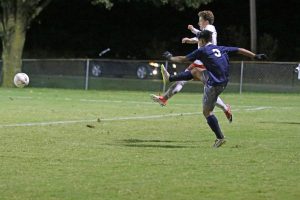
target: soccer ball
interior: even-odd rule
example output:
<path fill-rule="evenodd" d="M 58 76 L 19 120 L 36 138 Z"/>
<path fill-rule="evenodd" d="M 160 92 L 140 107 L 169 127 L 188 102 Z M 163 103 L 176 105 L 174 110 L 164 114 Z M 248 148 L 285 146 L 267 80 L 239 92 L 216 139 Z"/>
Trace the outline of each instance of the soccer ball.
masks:
<path fill-rule="evenodd" d="M 28 85 L 29 83 L 29 78 L 27 74 L 23 73 L 17 73 L 14 77 L 14 82 L 15 86 L 19 88 L 23 88 L 23 87 Z"/>

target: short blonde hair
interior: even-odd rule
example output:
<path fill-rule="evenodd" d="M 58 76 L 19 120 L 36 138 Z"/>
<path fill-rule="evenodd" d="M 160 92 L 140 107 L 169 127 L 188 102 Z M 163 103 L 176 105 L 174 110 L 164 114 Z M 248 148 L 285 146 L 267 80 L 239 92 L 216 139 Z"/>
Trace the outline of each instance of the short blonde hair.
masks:
<path fill-rule="evenodd" d="M 210 25 L 211 23 L 211 26 L 214 22 L 214 15 L 212 11 L 208 10 L 203 10 L 205 11 L 200 11 L 198 14 L 198 16 L 203 18 L 203 19 L 208 21 Z"/>

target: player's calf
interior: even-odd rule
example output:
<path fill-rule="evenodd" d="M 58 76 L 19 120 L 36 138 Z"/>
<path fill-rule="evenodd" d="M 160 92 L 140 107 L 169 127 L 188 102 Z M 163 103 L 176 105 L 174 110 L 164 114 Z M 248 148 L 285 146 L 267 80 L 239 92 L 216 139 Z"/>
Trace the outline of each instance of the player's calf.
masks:
<path fill-rule="evenodd" d="M 186 81 L 191 80 L 193 79 L 193 75 L 192 75 L 191 71 L 186 71 L 182 72 L 178 73 L 180 74 L 174 75 L 169 76 L 169 80 L 170 82 L 181 81 Z"/>

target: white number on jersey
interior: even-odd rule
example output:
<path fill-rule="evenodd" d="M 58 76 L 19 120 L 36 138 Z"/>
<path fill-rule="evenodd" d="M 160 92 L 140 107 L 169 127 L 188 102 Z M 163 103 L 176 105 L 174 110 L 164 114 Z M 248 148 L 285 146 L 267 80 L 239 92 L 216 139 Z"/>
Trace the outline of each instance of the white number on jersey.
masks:
<path fill-rule="evenodd" d="M 212 51 L 213 51 L 215 56 L 217 57 L 221 57 L 221 52 L 217 49 L 212 49 Z"/>

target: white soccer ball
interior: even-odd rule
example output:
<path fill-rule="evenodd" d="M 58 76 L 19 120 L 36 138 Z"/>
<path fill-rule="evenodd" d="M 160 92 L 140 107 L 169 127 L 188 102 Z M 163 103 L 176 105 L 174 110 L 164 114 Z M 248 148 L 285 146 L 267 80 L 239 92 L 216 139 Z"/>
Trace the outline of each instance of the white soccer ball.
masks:
<path fill-rule="evenodd" d="M 22 88 L 28 85 L 29 83 L 29 78 L 27 74 L 23 73 L 17 73 L 14 77 L 14 83 L 16 87 Z"/>

